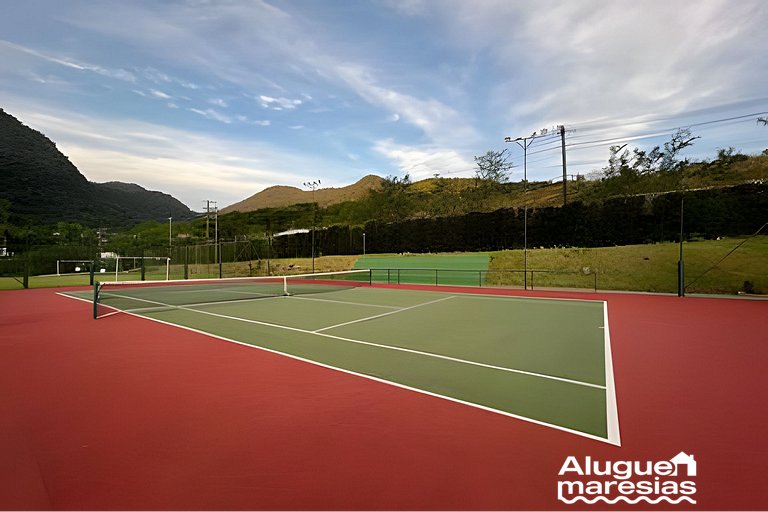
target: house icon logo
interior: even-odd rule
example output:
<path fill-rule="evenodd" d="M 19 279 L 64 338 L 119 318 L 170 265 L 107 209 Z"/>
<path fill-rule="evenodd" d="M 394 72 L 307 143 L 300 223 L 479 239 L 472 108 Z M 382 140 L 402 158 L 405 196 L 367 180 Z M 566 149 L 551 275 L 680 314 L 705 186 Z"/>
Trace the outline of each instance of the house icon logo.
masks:
<path fill-rule="evenodd" d="M 677 505 L 684 502 L 696 506 L 697 482 L 697 459 L 691 454 L 682 451 L 672 457 L 653 460 L 600 460 L 587 456 L 583 457 L 567 456 L 558 473 L 557 490 L 557 500 L 569 505 L 580 503 L 590 505 L 600 502 L 611 505 L 623 502 L 629 505 L 635 505 L 641 502 L 654 505 L 664 502 L 670 505 Z"/>
<path fill-rule="evenodd" d="M 697 476 L 697 463 L 693 455 L 686 454 L 685 452 L 681 452 L 669 460 L 675 465 L 675 471 L 672 475 L 684 475 L 680 472 L 681 466 L 684 466 L 686 471 L 685 476 L 692 477 Z"/>

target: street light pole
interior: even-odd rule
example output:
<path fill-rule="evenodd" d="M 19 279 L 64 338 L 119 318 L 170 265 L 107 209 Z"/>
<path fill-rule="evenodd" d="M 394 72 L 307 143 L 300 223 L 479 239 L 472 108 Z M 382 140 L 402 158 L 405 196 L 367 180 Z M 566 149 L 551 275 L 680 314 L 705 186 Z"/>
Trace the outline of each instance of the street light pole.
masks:
<path fill-rule="evenodd" d="M 528 207 L 527 194 L 527 150 L 537 135 L 535 131 L 533 134 L 527 137 L 520 137 L 513 139 L 510 137 L 505 137 L 505 143 L 515 142 L 523 149 L 524 153 L 524 289 L 527 290 L 527 211 Z"/>
<path fill-rule="evenodd" d="M 315 271 L 315 235 L 316 213 L 317 205 L 315 201 L 315 191 L 321 183 L 319 179 L 315 181 L 305 182 L 304 181 L 303 185 L 308 188 L 312 189 L 313 215 L 313 219 L 311 237 L 311 247 L 312 269 L 312 273 L 316 272 Z"/>

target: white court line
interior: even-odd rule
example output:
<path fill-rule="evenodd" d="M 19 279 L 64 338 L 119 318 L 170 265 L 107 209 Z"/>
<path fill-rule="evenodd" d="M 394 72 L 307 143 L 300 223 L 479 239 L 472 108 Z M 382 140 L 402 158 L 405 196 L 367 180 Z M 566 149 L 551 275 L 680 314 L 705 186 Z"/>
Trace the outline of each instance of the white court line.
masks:
<path fill-rule="evenodd" d="M 170 322 L 126 312 L 128 315 L 196 333 L 245 347 L 283 356 L 306 363 L 366 379 L 387 385 L 460 404 L 466 406 L 490 412 L 534 424 L 555 429 L 561 431 L 600 442 L 614 444 L 605 438 L 563 426 L 531 418 L 506 411 L 448 396 L 393 381 L 320 362 L 293 354 L 248 343 L 228 338 L 208 332 Z M 70 298 L 75 297 L 63 295 Z"/>
<path fill-rule="evenodd" d="M 339 327 L 353 324 L 367 321 L 391 315 L 440 302 L 455 298 L 455 296 L 449 296 L 427 302 L 418 304 L 409 307 L 399 308 L 397 310 L 355 320 L 337 324 L 312 331 L 314 333 L 320 333 L 324 331 Z"/>
<path fill-rule="evenodd" d="M 123 312 L 128 315 L 196 333 L 245 347 L 283 356 L 317 366 L 352 375 L 413 392 L 442 399 L 470 407 L 498 414 L 534 424 L 544 426 L 589 439 L 620 446 L 619 441 L 605 438 L 563 426 L 535 419 L 445 395 L 414 387 L 381 378 L 309 359 L 286 352 L 232 339 L 190 327 L 150 317 L 140 315 L 127 311 Z M 303 330 L 263 322 L 253 321 L 235 317 L 230 317 L 235 320 L 245 321 L 267 325 L 290 330 L 302 331 Z M 60 296 L 91 303 L 90 300 L 62 293 L 56 293 Z M 572 383 L 605 389 L 604 387 L 576 381 Z M 332 338 L 339 338 L 330 335 L 305 332 Z M 206 312 L 185 308 L 190 311 L 209 314 Z M 607 301 L 605 308 L 605 317 L 607 327 Z M 611 370 L 610 384 L 613 384 L 613 375 Z M 546 375 L 539 375 L 545 378 L 554 378 Z M 556 380 L 565 380 L 555 377 Z M 397 348 L 384 346 L 386 348 Z"/>
<path fill-rule="evenodd" d="M 121 298 L 130 298 L 145 302 L 164 306 L 174 309 L 179 309 L 201 314 L 248 323 L 319 336 L 346 342 L 429 357 L 480 367 L 568 383 L 588 387 L 606 390 L 605 386 L 591 383 L 523 370 L 487 364 L 424 351 L 417 350 L 342 337 L 320 332 L 261 321 L 226 315 L 196 309 L 190 306 L 174 306 L 151 300 L 124 296 Z M 429 304 L 423 303 L 406 309 L 411 309 Z M 449 296 L 438 300 L 447 300 L 454 296 Z M 386 314 L 398 313 L 394 311 Z M 113 296 L 121 297 L 114 293 Z M 434 303 L 439 301 L 430 301 Z M 380 317 L 385 315 L 376 315 Z"/>
<path fill-rule="evenodd" d="M 322 299 L 313 297 L 289 295 L 288 297 L 292 300 L 298 299 L 299 300 L 304 300 L 321 302 L 325 302 L 349 305 L 370 307 L 392 309 L 401 309 L 397 306 L 384 305 L 376 304 L 369 304 L 354 302 L 344 301 L 333 299 Z"/>
<path fill-rule="evenodd" d="M 604 301 L 604 338 L 606 397 L 606 411 L 607 431 L 608 441 L 614 445 L 621 446 L 618 412 L 613 366 L 613 362 L 609 330 L 608 313 L 608 306 L 607 301 Z"/>

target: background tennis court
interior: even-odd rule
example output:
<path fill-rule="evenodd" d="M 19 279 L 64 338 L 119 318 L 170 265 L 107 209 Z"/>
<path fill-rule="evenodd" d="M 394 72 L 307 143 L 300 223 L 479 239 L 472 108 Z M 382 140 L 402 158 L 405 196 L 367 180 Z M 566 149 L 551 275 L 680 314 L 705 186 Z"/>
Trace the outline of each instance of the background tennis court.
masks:
<path fill-rule="evenodd" d="M 490 258 L 487 253 L 444 253 L 439 254 L 369 255 L 358 258 L 355 264 L 355 269 L 372 269 L 372 282 L 392 284 L 416 284 L 437 285 L 484 286 Z"/>
<path fill-rule="evenodd" d="M 202 284 L 121 285 L 102 291 L 101 307 L 113 308 L 325 365 L 585 435 L 618 444 L 618 432 L 613 403 L 612 373 L 604 303 L 600 301 L 553 300 L 369 287 L 365 280 L 347 285 L 347 281 L 306 281 L 293 277 L 291 287 L 295 294 L 283 297 L 281 283 L 268 280 L 218 281 Z M 110 319 L 103 318 L 107 330 Z"/>

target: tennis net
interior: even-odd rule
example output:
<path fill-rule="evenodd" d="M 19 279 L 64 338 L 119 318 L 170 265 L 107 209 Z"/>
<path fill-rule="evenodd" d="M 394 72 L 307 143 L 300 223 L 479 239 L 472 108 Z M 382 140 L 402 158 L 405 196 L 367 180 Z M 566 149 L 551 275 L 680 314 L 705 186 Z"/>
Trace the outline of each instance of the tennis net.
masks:
<path fill-rule="evenodd" d="M 370 270 L 353 270 L 349 271 L 262 277 L 184 280 L 94 282 L 93 305 L 93 314 L 95 319 L 119 312 L 137 312 L 171 308 L 182 308 L 236 301 L 250 301 L 265 298 L 294 295 L 301 295 L 323 293 L 363 286 L 371 286 Z"/>

